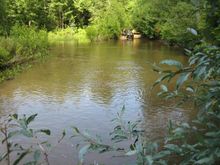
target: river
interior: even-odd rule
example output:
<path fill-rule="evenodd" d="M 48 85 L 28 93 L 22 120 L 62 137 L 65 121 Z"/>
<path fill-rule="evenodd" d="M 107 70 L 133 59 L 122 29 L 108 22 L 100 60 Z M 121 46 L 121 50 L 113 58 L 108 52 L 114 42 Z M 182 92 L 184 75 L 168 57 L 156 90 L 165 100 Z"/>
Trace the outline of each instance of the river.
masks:
<path fill-rule="evenodd" d="M 149 63 L 158 63 L 164 59 L 176 59 L 186 64 L 187 58 L 183 55 L 182 50 L 169 47 L 157 41 L 137 40 L 133 41 L 114 41 L 77 45 L 79 44 L 66 43 L 54 44 L 51 48 L 50 52 L 51 56 L 41 63 L 36 63 L 29 69 L 16 76 L 15 79 L 0 84 L 0 114 L 3 116 L 10 113 L 29 114 L 39 113 L 32 126 L 35 128 L 51 128 L 52 134 L 49 140 L 53 143 L 58 140 L 63 129 L 67 129 L 67 136 L 62 143 L 53 147 L 49 157 L 52 165 L 58 165 L 62 164 L 69 165 L 75 164 L 78 160 L 78 150 L 74 147 L 81 139 L 69 139 L 68 136 L 71 135 L 71 126 L 76 126 L 82 130 L 88 130 L 92 135 L 99 134 L 104 140 L 104 142 L 109 142 L 109 133 L 113 127 L 111 121 L 124 105 L 126 109 L 124 119 L 131 120 L 141 119 L 142 123 L 141 127 L 145 128 L 147 138 L 154 139 L 163 137 L 165 133 L 167 123 L 169 119 L 177 121 L 189 120 L 193 118 L 195 114 L 190 107 L 178 108 L 174 108 L 174 102 L 163 101 L 156 96 L 156 91 L 151 91 L 151 86 L 158 76 L 152 69 L 152 67 Z M 89 154 L 86 158 L 86 164 L 90 164 L 94 162 L 104 163 L 109 165 L 130 164 L 134 162 L 134 158 L 116 157 L 112 157 L 113 153 L 108 154 Z"/>

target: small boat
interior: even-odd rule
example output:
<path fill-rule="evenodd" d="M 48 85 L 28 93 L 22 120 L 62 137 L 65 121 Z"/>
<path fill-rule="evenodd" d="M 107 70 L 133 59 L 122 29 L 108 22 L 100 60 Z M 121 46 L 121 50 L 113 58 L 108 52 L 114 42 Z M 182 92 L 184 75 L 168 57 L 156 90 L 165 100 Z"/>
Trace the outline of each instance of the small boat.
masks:
<path fill-rule="evenodd" d="M 141 34 L 134 29 L 132 31 L 133 35 L 133 39 L 140 39 L 141 38 Z"/>
<path fill-rule="evenodd" d="M 125 40 L 140 39 L 141 38 L 141 34 L 135 30 L 131 30 L 133 31 L 125 29 L 124 29 L 121 34 L 120 39 L 121 40 Z"/>
<path fill-rule="evenodd" d="M 140 39 L 141 38 L 141 34 L 138 32 L 134 33 L 133 34 L 133 39 Z"/>
<path fill-rule="evenodd" d="M 123 29 L 122 34 L 121 32 L 120 40 L 132 40 L 133 38 L 133 34 L 131 30 L 127 29 Z"/>

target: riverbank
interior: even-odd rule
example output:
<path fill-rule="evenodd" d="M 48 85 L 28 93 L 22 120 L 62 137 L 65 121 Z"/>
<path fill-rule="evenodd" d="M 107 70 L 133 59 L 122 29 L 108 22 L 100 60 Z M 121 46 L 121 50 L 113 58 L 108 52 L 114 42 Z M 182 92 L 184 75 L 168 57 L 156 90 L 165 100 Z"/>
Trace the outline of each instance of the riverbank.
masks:
<path fill-rule="evenodd" d="M 19 72 L 25 68 L 32 62 L 37 59 L 38 59 L 47 55 L 48 47 L 49 46 L 48 41 L 47 32 L 43 30 L 38 30 L 32 27 L 22 26 L 14 26 L 11 31 L 11 33 L 9 37 L 1 37 L 0 40 L 0 82 L 11 79 Z"/>
<path fill-rule="evenodd" d="M 106 38 L 97 34 L 95 35 L 92 31 L 90 26 L 84 29 L 76 28 L 57 29 L 56 31 L 47 32 L 43 30 L 37 30 L 36 28 L 27 26 L 14 26 L 11 31 L 10 36 L 6 38 L 2 37 L 0 39 L 0 82 L 7 80 L 13 79 L 16 75 L 18 73 L 30 66 L 31 63 L 36 60 L 47 55 L 48 48 L 50 44 L 57 42 L 63 42 L 70 41 L 78 44 L 82 44 L 107 40 L 116 40 L 112 38 Z M 169 45 L 165 40 L 157 39 L 150 39 L 148 41 L 157 40 L 165 45 Z M 143 37 L 144 40 L 148 37 Z M 173 48 L 177 46 L 172 45 Z"/>
<path fill-rule="evenodd" d="M 40 31 L 32 27 L 28 27 L 24 26 L 20 27 L 16 26 L 12 30 L 10 37 L 5 38 L 1 37 L 0 40 L 0 83 L 6 80 L 10 80 L 14 78 L 16 74 L 29 67 L 30 67 L 33 62 L 40 58 L 45 57 L 48 53 L 49 44 L 57 42 L 73 42 L 79 44 L 84 44 L 106 40 L 106 39 L 100 37 L 96 37 L 96 39 L 89 39 L 88 34 L 86 29 L 75 29 L 70 28 L 64 29 L 59 29 L 52 32 L 48 32 L 41 30 Z M 165 45 L 168 45 L 166 41 L 157 39 L 157 40 Z M 153 38 L 148 41 L 154 40 Z"/>

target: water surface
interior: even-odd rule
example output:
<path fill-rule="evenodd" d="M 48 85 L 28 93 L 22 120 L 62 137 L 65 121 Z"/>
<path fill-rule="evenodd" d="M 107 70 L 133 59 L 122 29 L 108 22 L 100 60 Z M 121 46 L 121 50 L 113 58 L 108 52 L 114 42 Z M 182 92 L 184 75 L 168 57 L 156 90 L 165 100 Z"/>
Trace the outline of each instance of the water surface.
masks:
<path fill-rule="evenodd" d="M 168 47 L 158 42 L 136 40 L 127 42 L 117 41 L 79 45 L 68 43 L 57 44 L 52 46 L 50 52 L 51 56 L 43 62 L 35 64 L 31 69 L 25 71 L 13 80 L 5 82 L 0 85 L 0 113 L 2 116 L 10 113 L 27 114 L 38 113 L 38 117 L 32 126 L 36 128 L 49 128 L 53 131 L 49 141 L 55 142 L 59 137 L 64 128 L 69 128 L 73 125 L 78 127 L 83 130 L 87 129 L 94 134 L 98 134 L 102 136 L 105 142 L 109 141 L 108 133 L 111 131 L 113 126 L 111 120 L 115 115 L 124 105 L 126 109 L 124 119 L 129 120 L 143 119 L 142 126 L 146 131 L 146 136 L 152 139 L 163 137 L 165 132 L 167 122 L 170 118 L 177 121 L 188 120 L 194 116 L 194 113 L 186 107 L 182 108 L 173 108 L 174 103 L 163 101 L 156 97 L 155 90 L 152 94 L 150 89 L 153 83 L 159 76 L 152 71 L 151 63 L 157 63 L 164 59 L 175 59 L 186 63 L 187 59 L 183 55 L 181 50 Z M 77 151 L 73 146 L 77 143 L 72 139 L 66 138 L 62 143 L 53 148 L 52 152 L 49 157 L 52 164 L 56 165 L 63 164 L 68 165 L 75 164 L 78 159 Z M 93 154 L 88 155 L 86 161 L 87 165 L 96 161 L 100 163 L 104 163 L 109 165 L 124 164 L 130 164 L 135 158 L 112 158 L 113 153 L 99 155 Z M 70 135 L 71 130 L 67 129 Z"/>

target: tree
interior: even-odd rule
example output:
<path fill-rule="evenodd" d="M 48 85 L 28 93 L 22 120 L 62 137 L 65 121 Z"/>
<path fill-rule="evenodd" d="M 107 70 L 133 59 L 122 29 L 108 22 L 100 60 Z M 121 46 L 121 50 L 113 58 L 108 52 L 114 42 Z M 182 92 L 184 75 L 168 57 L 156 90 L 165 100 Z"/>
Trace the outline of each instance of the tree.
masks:
<path fill-rule="evenodd" d="M 220 45 L 220 0 L 207 0 L 206 9 L 206 19 L 207 25 L 204 32 L 205 36 L 210 40 L 211 40 L 216 44 Z"/>
<path fill-rule="evenodd" d="M 6 6 L 6 0 L 0 0 L 0 35 L 5 35 L 6 37 L 8 33 L 7 28 L 7 21 Z"/>

